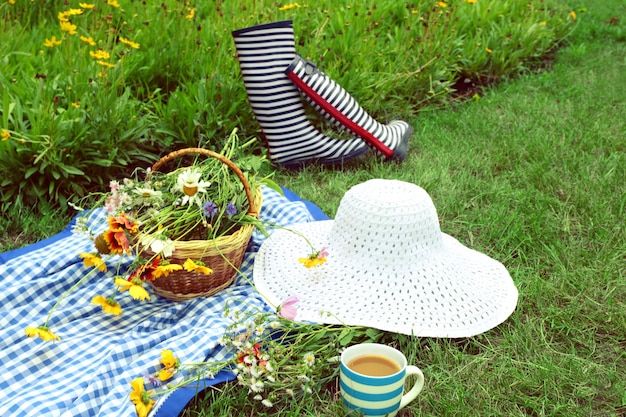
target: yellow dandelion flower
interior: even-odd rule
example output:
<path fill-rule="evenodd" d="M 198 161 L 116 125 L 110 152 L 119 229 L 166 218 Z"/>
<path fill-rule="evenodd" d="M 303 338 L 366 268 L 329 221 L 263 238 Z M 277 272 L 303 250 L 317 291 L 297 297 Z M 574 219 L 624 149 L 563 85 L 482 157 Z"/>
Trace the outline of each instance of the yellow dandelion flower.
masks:
<path fill-rule="evenodd" d="M 189 272 L 195 272 L 202 273 L 206 275 L 210 275 L 213 271 L 212 269 L 203 265 L 199 262 L 197 263 L 191 260 L 192 259 L 188 259 L 184 262 L 183 267 L 184 269 Z"/>
<path fill-rule="evenodd" d="M 11 136 L 10 132 L 8 130 L 4 129 L 2 129 L 0 135 L 0 136 L 3 142 L 4 141 L 8 140 Z"/>
<path fill-rule="evenodd" d="M 295 8 L 299 8 L 303 7 L 299 4 L 297 3 L 293 3 L 282 6 L 278 10 L 280 11 L 284 11 L 289 10 Z"/>
<path fill-rule="evenodd" d="M 139 417 L 147 417 L 147 416 L 154 405 L 155 401 L 151 399 L 148 393 L 145 389 L 142 376 L 131 381 L 132 390 L 130 394 L 130 399 L 136 407 L 136 412 Z"/>
<path fill-rule="evenodd" d="M 96 43 L 92 37 L 90 37 L 80 36 L 79 39 L 85 43 L 91 46 L 95 46 L 96 44 Z"/>
<path fill-rule="evenodd" d="M 574 20 L 578 19 L 577 18 L 576 12 L 573 9 L 570 13 L 570 17 Z"/>
<path fill-rule="evenodd" d="M 68 21 L 65 21 L 60 23 L 61 30 L 68 33 L 69 35 L 73 35 L 77 34 L 77 26 Z"/>
<path fill-rule="evenodd" d="M 46 47 L 50 47 L 51 48 L 60 45 L 62 42 L 62 40 L 58 40 L 57 41 L 56 36 L 52 36 L 50 39 L 46 38 L 44 44 L 42 44 Z"/>
<path fill-rule="evenodd" d="M 442 8 L 446 8 L 447 6 L 448 5 L 444 2 L 437 2 L 437 5 Z"/>
<path fill-rule="evenodd" d="M 83 263 L 85 267 L 89 267 L 93 266 L 102 272 L 106 272 L 107 268 L 106 264 L 98 255 L 91 253 L 83 252 L 79 254 L 79 258 L 83 259 Z"/>
<path fill-rule="evenodd" d="M 115 67 L 115 64 L 109 62 L 103 61 L 97 61 L 97 65 L 98 64 L 102 66 L 108 67 L 110 68 Z"/>
<path fill-rule="evenodd" d="M 120 6 L 119 2 L 116 0 L 108 0 L 107 3 L 110 6 L 117 8 L 121 7 Z"/>
<path fill-rule="evenodd" d="M 99 305 L 102 307 L 103 312 L 110 314 L 116 315 L 120 315 L 122 313 L 122 309 L 119 303 L 117 303 L 112 297 L 108 298 L 101 295 L 97 295 L 90 301 L 94 304 Z"/>
<path fill-rule="evenodd" d="M 187 19 L 193 19 L 195 15 L 195 8 L 190 8 L 188 14 L 184 17 Z"/>
<path fill-rule="evenodd" d="M 129 40 L 125 38 L 121 37 L 119 37 L 120 42 L 130 47 L 135 49 L 139 49 L 140 48 L 140 44 Z"/>
<path fill-rule="evenodd" d="M 79 3 L 79 6 L 84 9 L 93 9 L 95 6 L 95 4 L 85 3 Z"/>
<path fill-rule="evenodd" d="M 25 331 L 26 335 L 31 338 L 38 337 L 42 339 L 47 342 L 50 341 L 60 341 L 61 339 L 60 337 L 51 332 L 47 326 L 41 326 L 37 327 L 27 327 Z"/>
<path fill-rule="evenodd" d="M 119 277 L 115 279 L 115 283 L 119 288 L 121 292 L 128 290 L 132 298 L 136 300 L 150 300 L 150 297 L 148 293 L 143 287 L 143 283 L 139 280 L 133 280 L 129 281 L 125 279 Z"/>
<path fill-rule="evenodd" d="M 167 264 L 163 265 L 160 265 L 155 269 L 154 274 L 154 278 L 167 277 L 171 272 L 184 269 L 181 265 L 177 264 Z"/>
<path fill-rule="evenodd" d="M 8 0 L 8 3 L 12 5 L 14 5 L 16 2 L 16 0 Z"/>

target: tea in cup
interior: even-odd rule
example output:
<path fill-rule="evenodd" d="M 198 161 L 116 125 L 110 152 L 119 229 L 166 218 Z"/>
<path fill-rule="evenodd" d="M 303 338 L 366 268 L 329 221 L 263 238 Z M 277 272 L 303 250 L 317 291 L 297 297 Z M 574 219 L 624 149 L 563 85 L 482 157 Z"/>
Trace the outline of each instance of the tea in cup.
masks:
<path fill-rule="evenodd" d="M 403 353 L 387 345 L 371 343 L 365 343 L 349 347 L 341 354 L 340 373 L 340 381 L 341 395 L 345 406 L 350 409 L 357 410 L 369 417 L 382 416 L 393 417 L 401 409 L 415 399 L 422 389 L 424 384 L 424 377 L 422 372 L 418 367 L 407 364 L 407 360 Z M 416 375 L 416 380 L 409 392 L 403 395 L 406 377 L 410 375 Z"/>

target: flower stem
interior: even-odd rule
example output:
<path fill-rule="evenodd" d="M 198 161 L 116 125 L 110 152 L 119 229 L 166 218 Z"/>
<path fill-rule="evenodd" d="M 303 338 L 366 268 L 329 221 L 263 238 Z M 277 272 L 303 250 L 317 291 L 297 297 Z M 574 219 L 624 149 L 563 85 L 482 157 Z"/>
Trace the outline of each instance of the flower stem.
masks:
<path fill-rule="evenodd" d="M 48 323 L 53 313 L 60 303 L 72 292 L 80 285 L 90 276 L 95 272 L 98 271 L 97 266 L 94 266 L 91 271 L 86 274 L 71 287 L 66 291 L 62 295 L 56 302 L 50 310 L 48 314 L 44 323 L 44 326 L 48 327 Z"/>

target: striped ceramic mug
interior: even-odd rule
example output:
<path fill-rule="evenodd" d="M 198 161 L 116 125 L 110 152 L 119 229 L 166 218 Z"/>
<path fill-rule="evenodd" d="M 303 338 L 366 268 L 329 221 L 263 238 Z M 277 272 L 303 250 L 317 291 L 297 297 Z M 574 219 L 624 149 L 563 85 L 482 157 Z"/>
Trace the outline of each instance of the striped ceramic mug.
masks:
<path fill-rule="evenodd" d="M 407 360 L 403 353 L 387 345 L 367 343 L 352 346 L 344 350 L 341 356 L 340 373 L 340 381 L 341 393 L 344 404 L 347 408 L 358 411 L 368 417 L 385 416 L 394 417 L 398 411 L 415 399 L 422 389 L 424 384 L 424 377 L 422 371 L 416 366 L 407 365 Z M 413 387 L 403 396 L 405 380 L 408 375 L 416 375 L 416 380 Z"/>

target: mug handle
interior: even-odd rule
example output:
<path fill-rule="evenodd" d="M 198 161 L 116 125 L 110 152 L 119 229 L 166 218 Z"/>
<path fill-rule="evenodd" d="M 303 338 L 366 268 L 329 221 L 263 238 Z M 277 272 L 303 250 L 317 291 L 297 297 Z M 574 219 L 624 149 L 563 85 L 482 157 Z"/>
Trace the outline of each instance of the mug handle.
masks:
<path fill-rule="evenodd" d="M 406 367 L 406 372 L 405 377 L 412 375 L 417 375 L 417 380 L 414 385 L 407 394 L 403 395 L 400 403 L 399 410 L 403 408 L 415 399 L 421 391 L 423 387 L 424 383 L 424 376 L 422 372 L 418 367 L 410 365 Z"/>

